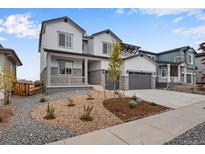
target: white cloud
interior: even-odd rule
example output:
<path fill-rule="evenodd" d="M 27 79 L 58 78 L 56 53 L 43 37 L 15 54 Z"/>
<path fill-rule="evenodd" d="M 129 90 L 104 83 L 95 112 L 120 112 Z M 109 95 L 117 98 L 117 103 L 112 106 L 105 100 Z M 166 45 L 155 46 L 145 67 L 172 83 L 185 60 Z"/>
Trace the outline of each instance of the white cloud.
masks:
<path fill-rule="evenodd" d="M 5 38 L 0 36 L 0 41 L 4 41 L 8 39 Z"/>
<path fill-rule="evenodd" d="M 138 13 L 138 9 L 134 8 L 131 8 L 128 13 L 128 15 L 131 15 L 135 13 L 137 14 Z"/>
<path fill-rule="evenodd" d="M 184 30 L 186 29 L 184 28 L 177 28 L 179 29 L 174 29 L 173 32 L 175 33 L 179 33 L 183 31 Z"/>
<path fill-rule="evenodd" d="M 12 15 L 8 16 L 5 20 L 3 20 L 2 24 L 0 26 L 0 31 L 2 31 L 9 34 L 13 34 L 17 36 L 18 37 L 23 37 L 34 38 L 38 37 L 38 35 L 40 28 L 40 24 L 33 23 L 35 22 L 31 20 L 30 21 L 31 15 L 29 14 L 15 14 L 17 15 Z"/>
<path fill-rule="evenodd" d="M 179 17 L 178 17 L 174 20 L 172 21 L 175 23 L 179 22 L 180 21 L 185 17 L 181 16 Z"/>
<path fill-rule="evenodd" d="M 115 12 L 117 13 L 115 14 L 124 14 L 124 9 L 123 8 L 119 8 L 118 9 L 117 8 Z"/>
<path fill-rule="evenodd" d="M 185 35 L 186 36 L 194 35 L 201 36 L 205 36 L 205 25 L 200 25 L 200 26 L 188 28 L 181 28 L 180 30 L 180 28 L 173 31 L 173 32 Z"/>
<path fill-rule="evenodd" d="M 187 9 L 175 8 L 171 8 L 167 9 L 161 8 L 158 9 L 156 8 L 152 9 L 139 9 L 139 11 L 143 14 L 148 14 L 158 16 L 162 16 L 173 15 L 177 15 L 185 13 L 187 13 L 197 10 L 195 9 Z"/>

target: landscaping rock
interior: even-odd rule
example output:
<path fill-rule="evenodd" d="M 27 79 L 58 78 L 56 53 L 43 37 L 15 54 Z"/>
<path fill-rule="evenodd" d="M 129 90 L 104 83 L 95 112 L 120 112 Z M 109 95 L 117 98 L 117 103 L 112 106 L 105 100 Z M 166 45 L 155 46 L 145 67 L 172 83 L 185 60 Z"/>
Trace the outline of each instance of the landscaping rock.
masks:
<path fill-rule="evenodd" d="M 181 135 L 166 143 L 164 144 L 168 145 L 166 144 L 173 145 L 204 145 L 205 143 L 205 122 L 202 123 L 193 128 Z"/>
<path fill-rule="evenodd" d="M 50 125 L 39 122 L 32 118 L 30 114 L 32 110 L 40 105 L 39 100 L 42 96 L 43 95 L 37 95 L 28 97 L 13 96 L 12 99 L 12 103 L 10 107 L 11 108 L 14 115 L 9 121 L 9 122 L 2 127 L 0 127 L 0 144 L 45 144 L 66 138 L 78 135 L 81 134 L 76 132 L 58 128 Z M 65 96 L 73 95 L 73 93 L 69 92 L 70 93 L 63 92 L 65 93 L 60 93 L 48 96 L 49 100 L 61 98 Z M 87 93 L 85 92 L 78 92 L 78 95 L 81 95 L 81 93 Z"/>

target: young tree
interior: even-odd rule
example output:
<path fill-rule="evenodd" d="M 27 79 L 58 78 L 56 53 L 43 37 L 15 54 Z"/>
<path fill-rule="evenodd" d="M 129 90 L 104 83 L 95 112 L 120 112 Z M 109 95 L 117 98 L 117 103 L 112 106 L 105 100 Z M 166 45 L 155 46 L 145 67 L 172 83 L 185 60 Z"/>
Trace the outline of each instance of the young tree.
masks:
<path fill-rule="evenodd" d="M 4 66 L 3 68 L 3 72 L 1 73 L 0 74 L 0 89 L 4 94 L 4 104 L 10 104 L 11 102 L 11 93 L 13 85 L 13 83 L 15 80 L 15 78 L 12 71 L 10 70 L 8 66 Z"/>
<path fill-rule="evenodd" d="M 121 68 L 123 63 L 123 59 L 121 57 L 120 59 L 120 54 L 122 49 L 121 45 L 117 42 L 113 42 L 112 45 L 112 50 L 111 55 L 109 59 L 108 70 L 108 75 L 109 79 L 113 82 L 114 88 L 114 94 L 116 91 L 116 83 L 120 76 L 121 72 Z M 115 94 L 114 95 L 115 97 Z"/>

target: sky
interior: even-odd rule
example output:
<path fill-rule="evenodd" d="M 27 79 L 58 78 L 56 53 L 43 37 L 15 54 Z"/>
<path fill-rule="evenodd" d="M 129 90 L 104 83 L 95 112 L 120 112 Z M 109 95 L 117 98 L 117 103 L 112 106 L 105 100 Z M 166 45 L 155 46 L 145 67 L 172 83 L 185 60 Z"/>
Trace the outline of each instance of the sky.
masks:
<path fill-rule="evenodd" d="M 87 35 L 109 28 L 119 37 L 123 40 L 123 42 L 139 46 L 144 50 L 155 52 L 159 52 L 187 45 L 193 47 L 197 50 L 199 43 L 205 41 L 205 9 L 131 9 L 122 9 L 124 8 L 116 9 L 83 9 L 80 8 L 76 9 L 0 9 L 0 43 L 5 47 L 14 49 L 23 63 L 23 66 L 17 68 L 17 79 L 38 80 L 40 77 L 40 57 L 38 50 L 39 33 L 42 21 L 63 16 L 67 16 L 79 25 L 86 30 Z"/>

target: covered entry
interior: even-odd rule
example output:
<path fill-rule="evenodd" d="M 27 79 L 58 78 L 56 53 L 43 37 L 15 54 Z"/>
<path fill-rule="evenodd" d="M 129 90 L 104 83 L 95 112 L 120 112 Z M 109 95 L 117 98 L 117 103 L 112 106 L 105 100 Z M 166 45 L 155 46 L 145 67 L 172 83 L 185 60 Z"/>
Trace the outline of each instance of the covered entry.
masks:
<path fill-rule="evenodd" d="M 152 74 L 151 73 L 137 72 L 129 72 L 129 89 L 133 90 L 134 89 L 151 89 L 151 78 Z"/>

